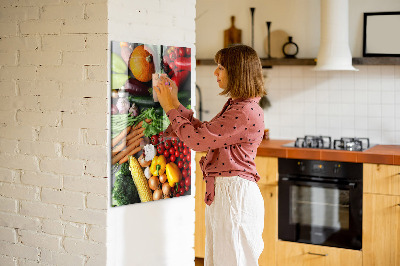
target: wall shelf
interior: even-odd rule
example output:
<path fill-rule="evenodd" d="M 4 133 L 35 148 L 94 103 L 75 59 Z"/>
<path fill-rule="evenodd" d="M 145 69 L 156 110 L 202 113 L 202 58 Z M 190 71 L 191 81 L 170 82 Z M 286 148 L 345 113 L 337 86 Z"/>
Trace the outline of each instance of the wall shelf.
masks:
<path fill-rule="evenodd" d="M 316 65 L 316 59 L 312 58 L 274 58 L 270 59 L 264 58 L 260 58 L 262 66 L 267 68 L 278 65 L 282 66 L 283 65 Z M 362 57 L 360 58 L 352 58 L 353 65 L 400 65 L 400 57 Z M 215 65 L 214 59 L 197 59 L 196 62 L 197 65 Z"/>

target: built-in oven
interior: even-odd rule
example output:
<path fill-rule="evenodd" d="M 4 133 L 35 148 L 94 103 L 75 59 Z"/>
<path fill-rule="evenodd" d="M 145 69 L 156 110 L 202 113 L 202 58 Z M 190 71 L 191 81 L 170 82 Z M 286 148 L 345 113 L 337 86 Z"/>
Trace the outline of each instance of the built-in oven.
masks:
<path fill-rule="evenodd" d="M 363 171 L 362 164 L 356 163 L 312 160 L 285 159 L 281 157 L 278 161 L 279 178 L 278 209 L 278 238 L 282 240 L 328 246 L 360 250 L 362 246 L 362 177 Z"/>

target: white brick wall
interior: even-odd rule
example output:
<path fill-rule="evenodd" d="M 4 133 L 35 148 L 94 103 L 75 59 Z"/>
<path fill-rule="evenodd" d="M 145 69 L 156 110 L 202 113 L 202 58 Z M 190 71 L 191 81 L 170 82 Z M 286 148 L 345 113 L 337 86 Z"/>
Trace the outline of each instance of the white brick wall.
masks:
<path fill-rule="evenodd" d="M 108 183 L 106 177 L 107 107 L 107 53 L 108 41 L 107 18 L 107 0 L 66 1 L 62 0 L 1 0 L 0 5 L 0 223 L 0 265 L 106 265 L 106 216 Z"/>

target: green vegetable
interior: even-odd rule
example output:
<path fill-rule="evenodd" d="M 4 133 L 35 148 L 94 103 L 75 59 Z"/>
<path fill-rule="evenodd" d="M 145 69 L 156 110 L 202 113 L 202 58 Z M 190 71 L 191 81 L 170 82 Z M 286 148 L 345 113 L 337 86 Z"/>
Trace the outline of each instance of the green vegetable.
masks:
<path fill-rule="evenodd" d="M 112 200 L 113 206 L 119 206 L 137 203 L 141 203 L 137 189 L 135 185 L 130 171 L 128 162 L 122 164 L 120 170 L 115 174 L 116 178 L 112 192 Z"/>
<path fill-rule="evenodd" d="M 123 74 L 126 74 L 128 70 L 128 68 L 126 64 L 120 55 L 117 54 L 113 52 L 111 55 L 111 61 L 112 63 L 111 68 L 112 72 Z"/>
<path fill-rule="evenodd" d="M 129 78 L 129 76 L 125 74 L 120 74 L 112 73 L 111 76 L 111 88 L 113 89 L 117 89 L 121 87 L 125 84 L 126 80 L 130 79 Z"/>

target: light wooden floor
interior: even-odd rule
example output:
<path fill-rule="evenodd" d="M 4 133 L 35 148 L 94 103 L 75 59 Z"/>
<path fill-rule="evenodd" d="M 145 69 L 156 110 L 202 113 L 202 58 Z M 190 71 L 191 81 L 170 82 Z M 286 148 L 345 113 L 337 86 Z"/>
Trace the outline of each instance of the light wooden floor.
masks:
<path fill-rule="evenodd" d="M 195 266 L 204 266 L 204 259 L 202 258 L 197 258 L 196 256 L 195 261 Z"/>

